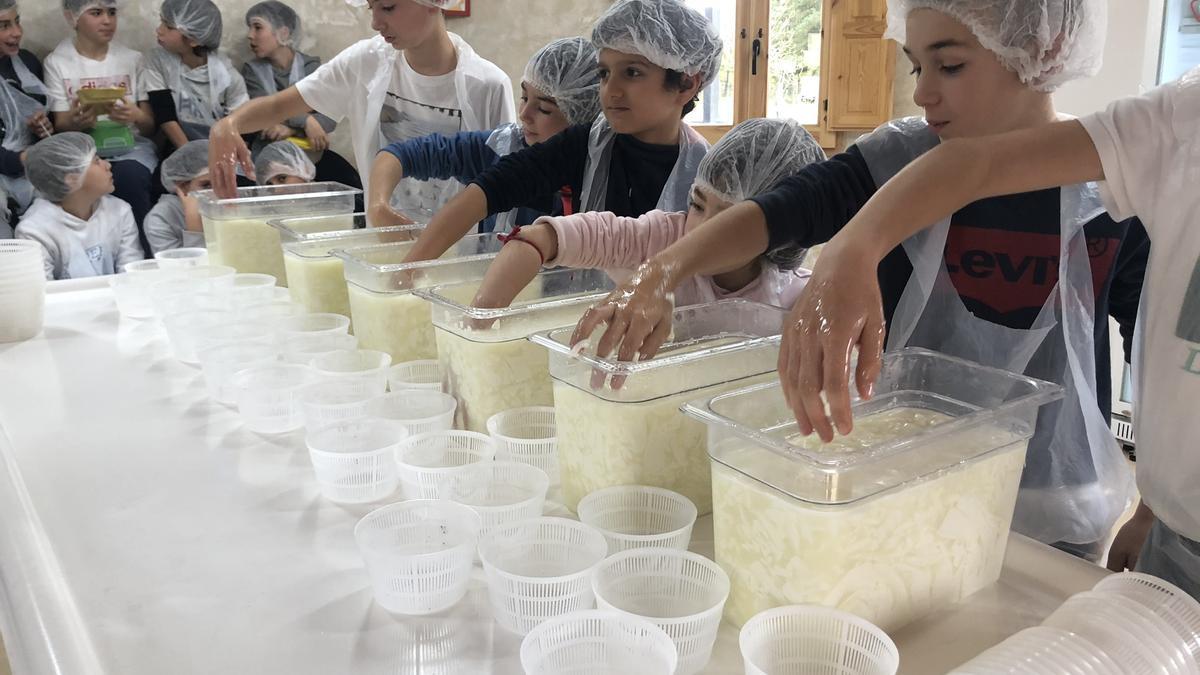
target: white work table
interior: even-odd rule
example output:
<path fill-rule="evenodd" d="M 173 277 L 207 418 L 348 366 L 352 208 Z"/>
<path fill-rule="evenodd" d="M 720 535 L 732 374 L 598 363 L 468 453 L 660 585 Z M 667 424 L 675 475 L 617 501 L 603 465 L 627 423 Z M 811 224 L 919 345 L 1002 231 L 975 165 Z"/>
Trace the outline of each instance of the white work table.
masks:
<path fill-rule="evenodd" d="M 186 674 L 349 673 L 519 675 L 519 639 L 491 622 L 482 572 L 478 568 L 468 597 L 446 614 L 422 618 L 394 617 L 375 605 L 353 536 L 354 523 L 373 506 L 342 507 L 319 497 L 301 432 L 267 437 L 243 430 L 234 411 L 209 400 L 199 370 L 175 361 L 158 323 L 120 318 L 106 286 L 95 283 L 50 284 L 44 333 L 28 342 L 0 345 L 0 626 L 14 673 Z M 947 611 L 912 624 L 893 635 L 901 650 L 901 674 L 941 674 L 1022 628 L 1038 623 L 1069 595 L 1090 588 L 1106 571 L 1021 537 L 1013 536 L 1000 582 Z M 725 625 L 706 674 L 742 673 L 735 628 Z M 712 555 L 711 518 L 698 521 L 692 548 Z"/>

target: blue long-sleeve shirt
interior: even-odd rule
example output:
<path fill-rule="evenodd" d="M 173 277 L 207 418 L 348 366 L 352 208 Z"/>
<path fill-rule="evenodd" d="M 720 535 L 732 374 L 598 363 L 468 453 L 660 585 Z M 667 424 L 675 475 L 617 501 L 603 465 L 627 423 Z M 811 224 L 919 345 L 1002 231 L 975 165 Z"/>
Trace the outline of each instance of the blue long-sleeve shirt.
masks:
<path fill-rule="evenodd" d="M 453 135 L 434 134 L 419 138 L 390 144 L 383 149 L 397 158 L 401 163 L 405 176 L 420 180 L 439 179 L 454 179 L 464 184 L 470 184 L 478 176 L 498 162 L 501 156 L 486 143 L 492 131 L 464 131 Z M 532 203 L 518 207 L 517 224 L 530 224 L 539 217 L 553 213 L 555 201 L 554 195 L 542 195 Z M 479 232 L 491 232 L 495 227 L 495 216 L 491 216 L 480 223 Z"/>

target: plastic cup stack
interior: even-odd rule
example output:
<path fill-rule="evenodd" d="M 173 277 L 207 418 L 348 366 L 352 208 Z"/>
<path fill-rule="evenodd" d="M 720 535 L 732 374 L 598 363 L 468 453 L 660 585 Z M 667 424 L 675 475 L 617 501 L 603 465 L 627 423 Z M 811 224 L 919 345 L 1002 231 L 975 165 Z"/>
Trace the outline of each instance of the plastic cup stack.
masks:
<path fill-rule="evenodd" d="M 198 247 L 190 247 L 164 250 L 155 254 L 154 258 L 162 268 L 183 268 L 203 265 L 207 265 L 209 260 L 206 248 Z"/>
<path fill-rule="evenodd" d="M 41 245 L 36 242 L 27 240 L 5 240 L 0 243 L 0 307 L 5 308 L 0 314 L 0 342 L 14 342 L 30 339 L 40 332 L 43 324 L 46 283 Z"/>

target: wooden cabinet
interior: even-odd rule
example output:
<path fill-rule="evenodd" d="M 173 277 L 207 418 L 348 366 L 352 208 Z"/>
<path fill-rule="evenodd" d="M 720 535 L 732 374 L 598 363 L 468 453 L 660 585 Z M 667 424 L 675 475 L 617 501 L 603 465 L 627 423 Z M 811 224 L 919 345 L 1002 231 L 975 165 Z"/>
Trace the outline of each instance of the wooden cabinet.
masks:
<path fill-rule="evenodd" d="M 895 50 L 892 41 L 883 39 L 886 23 L 886 0 L 829 0 L 825 7 L 826 67 L 822 84 L 826 91 L 824 102 L 826 128 L 833 130 L 853 130 L 872 129 L 892 118 L 893 72 L 895 65 Z"/>

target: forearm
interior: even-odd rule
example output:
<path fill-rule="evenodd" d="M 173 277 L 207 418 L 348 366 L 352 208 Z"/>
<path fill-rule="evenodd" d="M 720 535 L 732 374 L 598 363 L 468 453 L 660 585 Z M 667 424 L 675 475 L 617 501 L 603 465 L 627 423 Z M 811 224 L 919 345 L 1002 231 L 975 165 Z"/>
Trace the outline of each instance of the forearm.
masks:
<path fill-rule="evenodd" d="M 407 262 L 436 259 L 472 229 L 476 223 L 489 215 L 487 209 L 487 200 L 481 188 L 472 184 L 440 209 L 421 233 L 417 241 L 406 258 Z"/>
<path fill-rule="evenodd" d="M 188 142 L 186 135 L 177 121 L 171 121 L 163 124 L 161 128 L 168 139 L 175 148 L 180 148 Z"/>
<path fill-rule="evenodd" d="M 260 131 L 294 117 L 301 116 L 309 112 L 309 108 L 294 86 L 273 95 L 254 99 L 239 107 L 222 122 L 233 126 L 238 134 L 244 134 Z"/>
<path fill-rule="evenodd" d="M 744 266 L 767 250 L 769 238 L 766 220 L 761 209 L 754 202 L 746 201 L 737 204 L 707 221 L 650 259 L 649 263 L 663 271 L 667 287 L 672 290 L 685 280 L 698 275 L 709 276 L 735 270 Z"/>
<path fill-rule="evenodd" d="M 370 209 L 382 209 L 388 207 L 394 190 L 404 176 L 403 167 L 398 159 L 390 152 L 380 151 L 376 156 L 371 169 L 368 199 L 368 205 Z"/>
<path fill-rule="evenodd" d="M 148 102 L 142 102 L 137 106 L 140 113 L 135 121 L 135 125 L 141 135 L 147 137 L 151 136 L 154 132 L 156 124 L 155 117 Z M 186 144 L 186 137 L 184 141 Z"/>
<path fill-rule="evenodd" d="M 474 307 L 497 308 L 509 306 L 513 300 L 535 277 L 541 269 L 543 260 L 552 259 L 557 249 L 557 238 L 553 229 L 545 224 L 522 228 L 518 240 L 509 240 L 488 270 L 472 303 Z"/>
<path fill-rule="evenodd" d="M 57 132 L 70 131 L 89 132 L 92 126 L 85 126 L 77 123 L 75 119 L 69 111 L 65 112 L 56 112 L 53 112 L 54 127 Z"/>

